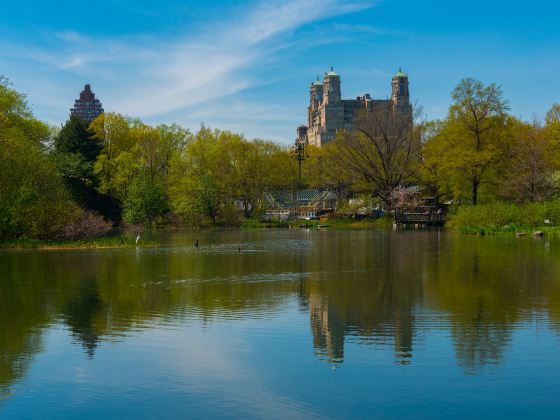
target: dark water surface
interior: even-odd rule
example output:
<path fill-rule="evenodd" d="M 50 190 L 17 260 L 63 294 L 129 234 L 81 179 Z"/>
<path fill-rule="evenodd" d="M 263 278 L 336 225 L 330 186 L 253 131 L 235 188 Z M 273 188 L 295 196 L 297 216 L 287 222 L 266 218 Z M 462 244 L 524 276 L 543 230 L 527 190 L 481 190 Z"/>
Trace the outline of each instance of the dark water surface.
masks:
<path fill-rule="evenodd" d="M 471 237 L 435 232 L 281 230 L 273 231 L 220 231 L 158 234 L 163 248 L 63 251 L 0 251 L 0 418 L 311 418 L 558 418 L 560 414 L 560 240 L 551 239 Z M 192 246 L 196 238 L 201 242 L 198 249 Z"/>

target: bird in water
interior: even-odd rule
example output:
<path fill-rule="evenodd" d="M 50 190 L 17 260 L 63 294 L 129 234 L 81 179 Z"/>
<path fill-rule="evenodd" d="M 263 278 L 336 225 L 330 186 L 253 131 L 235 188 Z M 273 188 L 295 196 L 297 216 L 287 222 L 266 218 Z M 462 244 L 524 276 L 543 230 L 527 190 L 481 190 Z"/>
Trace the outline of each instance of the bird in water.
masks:
<path fill-rule="evenodd" d="M 195 247 L 198 247 L 199 245 L 199 243 L 198 238 L 194 244 Z"/>
<path fill-rule="evenodd" d="M 135 245 L 137 245 L 140 239 L 140 235 L 137 235 L 135 243 L 137 244 Z"/>

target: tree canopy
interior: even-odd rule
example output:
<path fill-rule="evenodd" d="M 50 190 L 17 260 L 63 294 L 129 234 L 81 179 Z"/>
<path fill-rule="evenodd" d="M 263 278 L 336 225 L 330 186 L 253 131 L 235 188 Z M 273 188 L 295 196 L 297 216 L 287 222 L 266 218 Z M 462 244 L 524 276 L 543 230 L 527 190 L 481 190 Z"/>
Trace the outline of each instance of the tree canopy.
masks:
<path fill-rule="evenodd" d="M 6 78 L 0 76 L 0 240 L 21 237 L 56 237 L 104 230 L 107 217 L 113 224 L 126 223 L 156 226 L 171 222 L 235 225 L 243 219 L 260 217 L 271 203 L 276 192 L 293 192 L 304 187 L 337 192 L 340 205 L 352 197 L 361 202 L 390 207 L 402 205 L 402 197 L 432 198 L 435 205 L 451 200 L 457 204 L 502 200 L 512 203 L 537 202 L 555 198 L 560 190 L 560 105 L 554 103 L 542 121 L 524 122 L 508 114 L 509 107 L 499 86 L 468 78 L 461 80 L 453 91 L 447 116 L 443 120 L 421 121 L 419 105 L 411 119 L 404 118 L 395 107 L 378 105 L 361 113 L 352 127 L 338 133 L 336 140 L 321 148 L 306 145 L 300 181 L 296 159 L 290 147 L 264 139 L 247 139 L 241 134 L 204 127 L 194 133 L 176 124 L 151 126 L 138 119 L 115 113 L 104 113 L 90 123 L 71 116 L 58 132 L 33 116 L 25 95 L 13 89 Z"/>

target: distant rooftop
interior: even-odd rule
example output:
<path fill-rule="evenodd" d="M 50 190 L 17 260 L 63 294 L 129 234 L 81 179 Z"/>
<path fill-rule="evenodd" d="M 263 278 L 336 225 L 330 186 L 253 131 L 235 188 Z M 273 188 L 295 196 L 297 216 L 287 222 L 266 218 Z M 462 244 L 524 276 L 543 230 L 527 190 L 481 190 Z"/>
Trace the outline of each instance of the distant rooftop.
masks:
<path fill-rule="evenodd" d="M 95 94 L 91 90 L 91 86 L 87 83 L 80 95 L 79 99 L 75 100 L 74 107 L 70 111 L 71 115 L 75 116 L 83 120 L 91 122 L 93 120 L 98 116 L 104 112 L 101 102 L 95 98 Z"/>

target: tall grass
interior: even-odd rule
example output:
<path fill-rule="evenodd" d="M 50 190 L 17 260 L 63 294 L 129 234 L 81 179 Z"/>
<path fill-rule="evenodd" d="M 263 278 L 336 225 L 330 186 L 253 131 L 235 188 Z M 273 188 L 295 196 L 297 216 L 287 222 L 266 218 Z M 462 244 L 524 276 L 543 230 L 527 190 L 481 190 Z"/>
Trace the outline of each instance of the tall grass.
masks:
<path fill-rule="evenodd" d="M 468 206 L 460 207 L 456 213 L 450 215 L 447 225 L 449 228 L 466 233 L 476 233 L 521 232 L 529 229 L 560 226 L 560 199 L 556 199 L 550 201 L 539 203 L 529 203 L 521 205 L 517 205 L 503 202 L 499 202 L 474 206 Z M 544 223 L 546 219 L 550 223 Z"/>
<path fill-rule="evenodd" d="M 141 247 L 158 245 L 153 241 L 140 240 L 137 245 L 135 238 L 119 236 L 117 237 L 101 237 L 92 239 L 74 240 L 48 240 L 26 239 L 20 239 L 0 242 L 0 249 L 4 248 L 19 249 L 83 249 L 106 248 L 127 248 L 139 246 Z"/>

